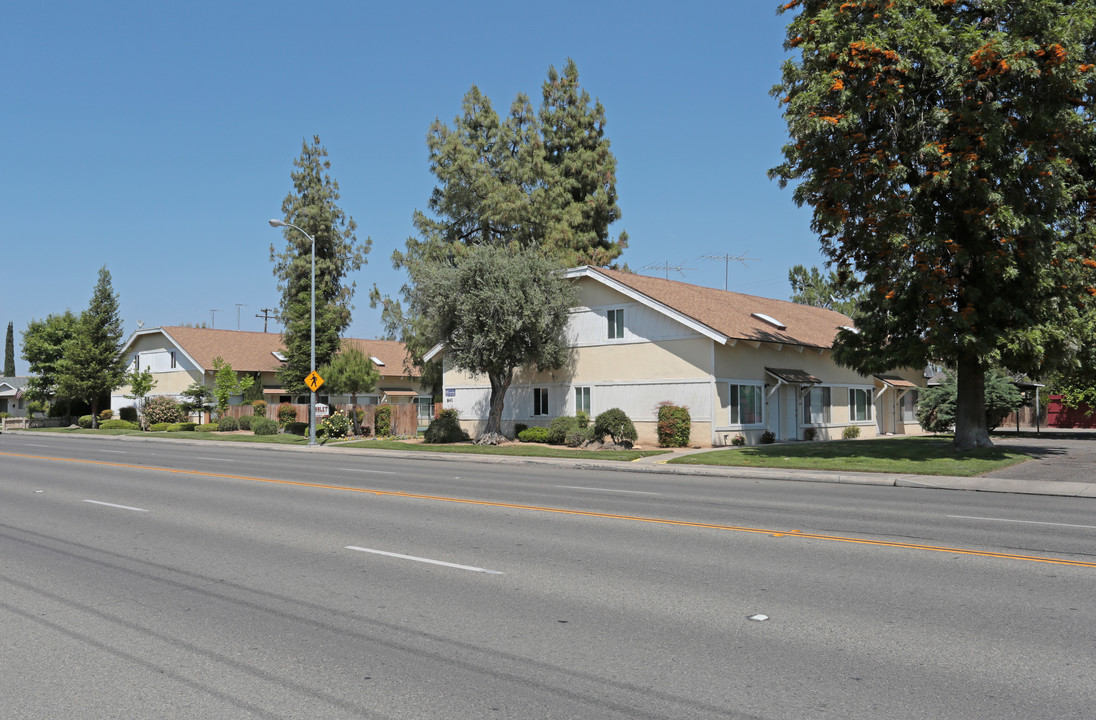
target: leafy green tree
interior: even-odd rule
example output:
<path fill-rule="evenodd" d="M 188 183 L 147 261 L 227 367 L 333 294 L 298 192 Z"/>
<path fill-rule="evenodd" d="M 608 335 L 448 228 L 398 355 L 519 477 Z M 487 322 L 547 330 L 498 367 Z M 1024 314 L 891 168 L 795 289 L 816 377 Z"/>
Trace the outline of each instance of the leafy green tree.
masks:
<path fill-rule="evenodd" d="M 542 106 L 536 112 L 526 95 L 518 93 L 504 118 L 495 111 L 489 98 L 474 85 L 463 98 L 462 111 L 449 126 L 436 119 L 427 135 L 430 169 L 438 181 L 427 204 L 428 212 L 416 211 L 413 219 L 418 235 L 407 240 L 405 250 L 392 253 L 394 267 L 406 269 L 413 283 L 416 265 L 427 262 L 456 262 L 469 248 L 485 245 L 535 249 L 564 266 L 610 264 L 627 246 L 626 232 L 611 241 L 608 226 L 620 219 L 615 183 L 616 162 L 606 136 L 604 107 L 579 86 L 577 66 L 569 59 L 562 75 L 551 67 L 542 89 Z M 428 329 L 414 313 L 405 313 L 400 301 L 381 295 L 374 287 L 370 301 L 383 305 L 383 318 L 390 337 L 403 339 L 426 384 L 440 384 L 440 368 L 422 364 L 422 356 L 431 348 Z M 411 284 L 403 287 L 403 300 L 410 301 Z"/>
<path fill-rule="evenodd" d="M 413 267 L 411 309 L 422 318 L 430 339 L 436 343 L 444 343 L 446 362 L 457 368 L 488 377 L 490 385 L 490 407 L 485 431 L 477 442 L 495 444 L 502 440 L 501 421 L 506 394 L 518 367 L 533 366 L 540 372 L 563 367 L 569 356 L 565 333 L 568 311 L 574 299 L 574 288 L 560 273 L 560 266 L 532 249 L 511 250 L 504 247 L 483 246 L 469 249 L 460 259 L 447 263 L 438 262 L 420 263 Z"/>
<path fill-rule="evenodd" d="M 855 319 L 858 313 L 857 303 L 863 294 L 852 291 L 841 283 L 836 272 L 832 270 L 824 274 L 816 267 L 812 266 L 809 270 L 802 264 L 797 264 L 789 270 L 788 278 L 792 289 L 791 301 L 797 303 L 834 310 Z"/>
<path fill-rule="evenodd" d="M 201 414 L 211 411 L 215 405 L 213 392 L 209 387 L 201 383 L 194 382 L 179 394 L 184 398 L 180 404 L 183 411 L 188 414 L 195 413 Z"/>
<path fill-rule="evenodd" d="M 361 393 L 369 392 L 375 388 L 381 376 L 372 360 L 356 347 L 349 347 L 344 344 L 343 348 L 319 373 L 324 379 L 329 392 L 333 394 L 345 394 L 350 396 L 352 408 L 351 419 L 356 434 L 360 434 L 360 425 L 357 412 L 357 396 Z"/>
<path fill-rule="evenodd" d="M 772 90 L 783 105 L 791 141 L 783 147 L 784 163 L 769 172 L 783 184 L 795 182 L 794 201 L 812 208 L 812 225 L 844 288 L 867 288 L 856 333 L 840 332 L 834 359 L 863 373 L 940 361 L 957 368 L 956 448 L 991 446 L 985 414 L 985 369 L 993 364 L 1035 376 L 1076 358 L 1079 347 L 1092 344 L 1096 272 L 1094 220 L 1096 216 L 1096 128 L 1092 101 L 1096 83 L 1096 9 L 1092 1 L 906 0 L 837 3 L 820 0 L 793 0 L 780 9 L 797 13 L 788 26 L 786 48 L 798 53 L 784 64 L 782 81 Z"/>
<path fill-rule="evenodd" d="M 337 204 L 340 198 L 338 182 L 329 175 L 330 165 L 327 150 L 320 143 L 319 136 L 314 136 L 312 143 L 303 142 L 300 156 L 295 160 L 292 175 L 293 189 L 281 204 L 284 221 L 298 226 L 315 239 L 316 289 L 316 367 L 327 364 L 337 351 L 341 335 L 350 324 L 355 283 L 346 281 L 346 277 L 365 263 L 372 241 L 358 242 L 356 235 L 356 223 Z M 304 380 L 310 371 L 311 311 L 311 241 L 296 230 L 284 227 L 285 248 L 279 252 L 271 245 L 270 254 L 281 295 L 285 362 L 278 379 L 293 393 L 306 391 Z"/>
<path fill-rule="evenodd" d="M 9 321 L 6 333 L 4 369 L 3 375 L 9 377 L 15 376 L 15 364 L 14 341 L 13 323 Z"/>
<path fill-rule="evenodd" d="M 146 428 L 146 422 L 144 412 L 147 397 L 157 383 L 149 369 L 139 370 L 135 368 L 125 376 L 124 380 L 130 387 L 130 393 L 124 396 L 135 401 L 139 422 L 142 429 Z"/>
<path fill-rule="evenodd" d="M 32 320 L 22 335 L 22 357 L 28 364 L 30 376 L 28 382 L 28 396 L 41 401 L 49 401 L 57 396 L 58 376 L 58 367 L 63 356 L 64 343 L 74 336 L 79 319 L 70 311 L 66 310 L 63 314 L 49 315 L 43 320 Z"/>
<path fill-rule="evenodd" d="M 98 278 L 89 306 L 81 315 L 74 335 L 64 342 L 62 357 L 57 367 L 59 394 L 88 402 L 91 407 L 92 427 L 98 427 L 99 400 L 102 394 L 109 392 L 123 383 L 126 363 L 121 355 L 122 343 L 122 328 L 118 310 L 118 298 L 112 289 L 110 273 L 104 265 L 99 271 Z"/>
<path fill-rule="evenodd" d="M 214 379 L 213 395 L 216 400 L 216 406 L 219 418 L 224 417 L 231 397 L 244 394 L 254 384 L 254 378 L 250 376 L 241 377 L 233 368 L 219 356 L 213 359 Z"/>
<path fill-rule="evenodd" d="M 918 398 L 917 413 L 918 421 L 925 430 L 936 433 L 948 432 L 955 425 L 957 416 L 957 383 L 955 373 L 946 373 L 943 384 L 921 390 Z M 1015 384 L 1001 372 L 990 371 L 985 373 L 984 384 L 986 391 L 985 416 L 984 420 L 989 430 L 995 429 L 1010 413 L 1019 409 L 1023 403 L 1022 394 Z"/>

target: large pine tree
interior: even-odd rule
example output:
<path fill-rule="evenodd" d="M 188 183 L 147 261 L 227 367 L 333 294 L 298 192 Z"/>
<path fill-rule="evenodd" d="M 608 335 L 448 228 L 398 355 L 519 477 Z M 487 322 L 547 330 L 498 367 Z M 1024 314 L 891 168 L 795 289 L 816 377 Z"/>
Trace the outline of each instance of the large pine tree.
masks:
<path fill-rule="evenodd" d="M 794 0 L 780 10 L 797 13 L 788 26 L 786 48 L 796 54 L 784 64 L 782 82 L 772 90 L 783 105 L 791 142 L 784 147 L 785 162 L 770 172 L 783 183 L 795 183 L 794 201 L 813 207 L 812 226 L 847 289 L 867 288 L 857 318 L 858 334 L 842 330 L 834 358 L 865 373 L 938 361 L 957 368 L 958 388 L 955 446 L 961 449 L 990 445 L 984 411 L 984 369 L 993 362 L 1015 371 L 1038 373 L 1076 357 L 1076 349 L 1093 341 L 1093 297 L 1096 293 L 1096 128 L 1092 102 L 1096 83 L 1096 7 L 1092 0 L 900 0 L 853 2 Z"/>
<path fill-rule="evenodd" d="M 355 283 L 348 281 L 347 276 L 365 264 L 371 245 L 371 238 L 361 242 L 356 239 L 356 222 L 337 205 L 340 197 L 338 182 L 331 177 L 327 150 L 321 145 L 319 136 L 314 136 L 312 143 L 303 142 L 300 156 L 295 160 L 292 175 L 293 189 L 281 204 L 284 221 L 300 227 L 315 239 L 316 309 L 316 367 L 327 364 L 338 349 L 341 335 L 350 324 Z M 281 295 L 281 315 L 284 326 L 284 351 L 286 361 L 279 378 L 286 388 L 298 393 L 307 390 L 304 380 L 310 371 L 311 311 L 311 244 L 308 238 L 292 228 L 284 228 L 285 248 L 278 252 L 272 244 L 270 254 Z"/>
<path fill-rule="evenodd" d="M 99 397 L 123 384 L 126 363 L 121 354 L 123 331 L 119 315 L 118 298 L 112 289 L 110 273 L 104 265 L 99 271 L 98 278 L 89 306 L 81 315 L 73 335 L 63 344 L 63 355 L 58 366 L 58 394 L 88 402 L 91 407 L 93 427 L 98 427 Z"/>

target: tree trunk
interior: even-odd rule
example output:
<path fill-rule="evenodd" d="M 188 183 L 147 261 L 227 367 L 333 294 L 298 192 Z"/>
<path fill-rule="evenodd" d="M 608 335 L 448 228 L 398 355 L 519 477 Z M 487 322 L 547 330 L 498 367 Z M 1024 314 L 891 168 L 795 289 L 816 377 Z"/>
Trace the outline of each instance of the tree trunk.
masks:
<path fill-rule="evenodd" d="M 350 397 L 351 399 L 351 426 L 354 436 L 356 437 L 361 435 L 361 429 L 357 413 L 357 393 L 351 393 Z"/>
<path fill-rule="evenodd" d="M 496 445 L 506 439 L 501 432 L 501 418 L 504 406 L 505 395 L 512 381 L 513 370 L 509 369 L 504 374 L 488 373 L 491 386 L 490 408 L 484 433 L 475 441 L 479 444 L 485 444 Z"/>
<path fill-rule="evenodd" d="M 957 387 L 955 427 L 953 446 L 960 451 L 967 451 L 980 447 L 993 447 L 987 428 L 985 408 L 985 382 L 984 369 L 980 358 L 971 353 L 960 353 L 957 364 Z"/>
<path fill-rule="evenodd" d="M 92 399 L 91 404 L 91 426 L 94 430 L 98 428 L 98 397 Z"/>

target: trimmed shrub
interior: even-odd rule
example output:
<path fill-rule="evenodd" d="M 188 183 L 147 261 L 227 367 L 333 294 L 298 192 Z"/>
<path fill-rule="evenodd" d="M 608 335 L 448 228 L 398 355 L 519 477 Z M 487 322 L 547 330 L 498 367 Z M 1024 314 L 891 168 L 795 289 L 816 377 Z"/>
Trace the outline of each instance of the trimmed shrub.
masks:
<path fill-rule="evenodd" d="M 197 427 L 197 423 L 191 422 L 183 422 L 179 423 L 172 423 L 167 429 L 168 432 L 193 432 Z"/>
<path fill-rule="evenodd" d="M 305 422 L 292 421 L 285 424 L 284 428 L 286 433 L 303 436 L 308 433 L 309 424 Z"/>
<path fill-rule="evenodd" d="M 119 419 L 136 423 L 138 420 L 138 413 L 136 408 L 132 406 L 119 408 Z"/>
<path fill-rule="evenodd" d="M 579 427 L 577 418 L 569 416 L 562 416 L 553 419 L 549 424 L 546 441 L 550 444 L 565 444 L 568 434 L 579 431 Z"/>
<path fill-rule="evenodd" d="M 374 421 L 375 429 L 375 433 L 377 437 L 389 436 L 391 433 L 391 406 L 387 405 L 382 405 L 377 407 Z"/>
<path fill-rule="evenodd" d="M 216 432 L 220 429 L 217 423 L 204 423 L 196 426 L 196 431 L 203 432 Z"/>
<path fill-rule="evenodd" d="M 338 411 L 326 417 L 317 429 L 317 433 L 322 430 L 326 438 L 344 438 L 349 434 L 351 427 L 351 422 L 349 417 L 340 411 Z"/>
<path fill-rule="evenodd" d="M 256 400 L 251 403 L 252 408 L 253 416 L 265 416 L 267 404 L 264 400 Z"/>
<path fill-rule="evenodd" d="M 544 443 L 548 442 L 548 429 L 543 427 L 536 426 L 527 428 L 517 434 L 517 439 L 522 442 Z"/>
<path fill-rule="evenodd" d="M 251 415 L 242 415 L 238 420 L 238 426 L 240 430 L 250 430 L 252 421 L 257 416 Z"/>
<path fill-rule="evenodd" d="M 760 435 L 759 442 L 762 444 L 771 444 L 775 442 L 776 438 L 775 434 L 771 430 L 766 430 Z"/>
<path fill-rule="evenodd" d="M 598 415 L 594 424 L 594 434 L 597 439 L 601 440 L 607 435 L 611 437 L 614 443 L 619 445 L 628 442 L 634 442 L 637 438 L 637 432 L 633 423 L 621 409 L 613 408 Z"/>
<path fill-rule="evenodd" d="M 848 426 L 843 429 L 842 435 L 842 439 L 855 439 L 860 437 L 861 431 L 859 426 Z"/>
<path fill-rule="evenodd" d="M 686 447 L 689 443 L 691 431 L 691 416 L 687 407 L 677 406 L 670 402 L 659 403 L 657 415 L 658 420 L 657 427 L 658 443 L 660 447 Z"/>
<path fill-rule="evenodd" d="M 447 443 L 464 442 L 470 439 L 468 433 L 461 428 L 457 411 L 453 409 L 443 409 L 429 425 L 424 434 L 424 443 Z"/>
<path fill-rule="evenodd" d="M 83 415 L 78 418 L 77 423 L 81 428 L 88 429 L 92 428 L 92 415 Z"/>
<path fill-rule="evenodd" d="M 812 427 L 804 428 L 804 440 L 809 441 L 815 441 L 817 434 L 817 429 Z"/>
<path fill-rule="evenodd" d="M 167 396 L 156 396 L 149 399 L 145 404 L 144 411 L 146 422 L 152 424 L 181 422 L 185 420 L 183 412 L 177 401 Z"/>
<path fill-rule="evenodd" d="M 290 403 L 282 403 L 278 408 L 277 413 L 278 423 L 284 426 L 290 423 L 296 422 L 297 415 L 296 410 Z"/>
<path fill-rule="evenodd" d="M 529 426 L 524 423 L 515 423 L 514 430 L 515 437 L 517 437 L 522 431 L 527 430 Z"/>
<path fill-rule="evenodd" d="M 251 426 L 252 432 L 256 435 L 275 435 L 278 431 L 278 424 L 274 420 L 263 417 L 257 417 L 252 421 Z"/>
<path fill-rule="evenodd" d="M 746 438 L 740 434 L 736 434 L 732 439 L 732 446 L 745 446 L 746 442 Z"/>
<path fill-rule="evenodd" d="M 565 444 L 570 447 L 580 447 L 594 439 L 592 429 L 588 428 L 580 428 L 567 434 L 564 441 Z"/>
<path fill-rule="evenodd" d="M 100 421 L 105 421 L 113 419 L 113 409 L 104 409 L 99 413 L 99 417 Z"/>
<path fill-rule="evenodd" d="M 153 432 L 164 432 L 172 430 L 174 424 L 166 422 L 160 422 L 158 423 L 154 423 L 149 426 L 149 430 Z"/>
<path fill-rule="evenodd" d="M 135 423 L 120 419 L 107 419 L 100 423 L 99 427 L 102 429 L 114 429 L 137 430 L 139 429 L 136 423 Z"/>
<path fill-rule="evenodd" d="M 590 425 L 590 418 L 589 413 L 580 410 L 576 412 L 576 420 L 580 429 L 587 429 Z"/>
<path fill-rule="evenodd" d="M 239 429 L 239 422 L 235 417 L 229 416 L 225 416 L 218 419 L 217 424 L 218 431 L 226 432 L 231 431 L 235 431 Z"/>

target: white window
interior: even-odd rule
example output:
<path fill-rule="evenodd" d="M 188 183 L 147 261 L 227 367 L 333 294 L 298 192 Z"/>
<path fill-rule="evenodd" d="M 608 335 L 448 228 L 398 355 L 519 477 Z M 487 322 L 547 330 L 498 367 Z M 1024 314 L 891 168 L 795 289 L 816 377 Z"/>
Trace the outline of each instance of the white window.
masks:
<path fill-rule="evenodd" d="M 729 419 L 731 425 L 743 425 L 758 424 L 763 422 L 762 410 L 764 393 L 761 385 L 729 385 L 730 396 L 729 401 L 730 410 Z"/>
<path fill-rule="evenodd" d="M 624 339 L 624 309 L 613 309 L 607 311 L 607 335 L 608 339 Z"/>
<path fill-rule="evenodd" d="M 872 389 L 849 388 L 849 417 L 850 421 L 855 422 L 870 421 L 872 418 Z"/>
<path fill-rule="evenodd" d="M 831 422 L 831 400 L 830 387 L 813 387 L 803 398 L 803 417 L 805 423 L 814 424 L 823 424 Z"/>
<path fill-rule="evenodd" d="M 549 414 L 548 403 L 548 388 L 533 388 L 533 416 L 544 416 Z"/>
<path fill-rule="evenodd" d="M 903 395 L 900 402 L 901 408 L 901 418 L 904 423 L 913 423 L 917 422 L 916 411 L 918 396 L 918 390 L 910 390 Z"/>
<path fill-rule="evenodd" d="M 589 416 L 591 404 L 591 387 L 575 387 L 575 413 L 584 412 Z"/>

